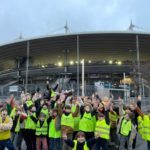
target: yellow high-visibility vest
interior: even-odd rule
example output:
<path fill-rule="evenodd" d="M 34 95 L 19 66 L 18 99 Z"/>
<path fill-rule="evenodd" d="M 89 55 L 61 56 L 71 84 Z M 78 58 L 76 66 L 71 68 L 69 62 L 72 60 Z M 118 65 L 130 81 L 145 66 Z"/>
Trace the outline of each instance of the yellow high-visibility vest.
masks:
<path fill-rule="evenodd" d="M 109 140 L 110 138 L 110 125 L 107 124 L 105 120 L 106 119 L 102 120 L 98 120 L 96 123 L 95 132 L 96 135 L 100 135 L 98 136 L 104 139 Z"/>
<path fill-rule="evenodd" d="M 74 142 L 74 148 L 73 146 L 72 150 L 77 150 L 77 140 L 72 141 Z M 86 142 L 85 142 L 84 146 L 84 150 L 89 150 L 89 149 Z"/>
<path fill-rule="evenodd" d="M 128 136 L 130 131 L 131 131 L 132 127 L 132 125 L 131 120 L 127 121 L 126 119 L 123 119 L 121 126 L 121 128 L 120 133 L 125 136 Z"/>
<path fill-rule="evenodd" d="M 58 130 L 57 132 L 56 128 L 56 124 L 55 126 L 56 122 L 56 119 L 52 119 L 49 125 L 49 132 L 48 137 L 53 138 L 60 138 L 61 136 L 61 130 Z"/>
<path fill-rule="evenodd" d="M 11 111 L 10 116 L 13 120 L 14 119 L 16 114 L 16 107 L 14 107 Z"/>
<path fill-rule="evenodd" d="M 20 130 L 20 115 L 17 121 L 17 124 L 15 128 L 15 132 L 19 132 Z"/>
<path fill-rule="evenodd" d="M 25 102 L 28 108 L 33 105 L 33 101 L 32 100 L 28 100 Z"/>
<path fill-rule="evenodd" d="M 6 140 L 11 138 L 11 134 L 10 130 L 6 130 L 1 132 L 0 133 L 0 140 Z M 1 125 L 9 123 L 9 119 L 12 119 L 10 118 L 7 116 L 4 122 L 2 122 L 2 117 L 0 115 L 0 124 L 3 124 Z"/>
<path fill-rule="evenodd" d="M 25 129 L 30 129 L 35 130 L 36 128 L 36 124 L 31 118 L 31 116 L 34 116 L 36 119 L 36 113 L 31 114 L 33 115 L 28 115 L 26 120 L 25 121 Z"/>
<path fill-rule="evenodd" d="M 48 127 L 47 120 L 46 118 L 42 126 L 40 128 L 40 121 L 37 122 L 36 131 L 36 133 L 34 134 L 39 135 L 47 135 L 48 133 Z"/>
<path fill-rule="evenodd" d="M 116 122 L 117 123 L 119 117 L 118 116 L 116 112 L 113 113 L 109 112 L 109 118 L 111 122 Z"/>
<path fill-rule="evenodd" d="M 62 115 L 61 120 L 61 125 L 63 125 L 71 127 L 73 130 L 74 128 L 74 119 L 72 115 L 72 114 L 71 112 L 68 116 L 64 114 Z"/>
<path fill-rule="evenodd" d="M 143 117 L 142 128 L 142 138 L 147 141 L 150 141 L 150 117 L 148 115 L 144 115 Z"/>
<path fill-rule="evenodd" d="M 94 128 L 95 124 L 93 123 L 95 123 L 94 119 L 95 121 L 94 117 L 96 117 L 91 115 L 93 114 L 85 112 L 83 116 L 80 120 L 79 125 L 79 130 L 86 132 L 94 132 Z"/>
<path fill-rule="evenodd" d="M 142 127 L 143 121 L 141 116 L 138 116 L 137 120 L 138 122 L 138 131 L 141 136 L 142 136 L 142 132 L 143 128 Z"/>
<path fill-rule="evenodd" d="M 74 117 L 74 131 L 78 131 L 79 129 L 80 116 L 79 112 L 77 117 Z M 71 111 L 73 114 L 76 110 L 76 105 L 72 105 L 71 107 Z"/>
<path fill-rule="evenodd" d="M 51 98 L 56 96 L 56 94 L 52 88 L 51 91 Z"/>

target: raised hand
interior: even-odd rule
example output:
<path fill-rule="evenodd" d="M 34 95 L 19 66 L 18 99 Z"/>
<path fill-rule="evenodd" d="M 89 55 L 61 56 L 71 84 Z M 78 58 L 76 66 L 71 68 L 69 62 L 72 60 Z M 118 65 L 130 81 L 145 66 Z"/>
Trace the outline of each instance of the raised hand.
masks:
<path fill-rule="evenodd" d="M 118 100 L 119 106 L 122 106 L 123 102 L 123 101 L 119 96 Z"/>
<path fill-rule="evenodd" d="M 135 110 L 137 108 L 137 104 L 134 102 L 130 104 L 130 108 L 131 110 Z"/>

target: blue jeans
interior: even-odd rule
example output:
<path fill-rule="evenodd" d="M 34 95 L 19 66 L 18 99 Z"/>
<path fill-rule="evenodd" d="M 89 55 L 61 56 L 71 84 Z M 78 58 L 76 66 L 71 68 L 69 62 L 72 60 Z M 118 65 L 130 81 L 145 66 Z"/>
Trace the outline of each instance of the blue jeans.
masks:
<path fill-rule="evenodd" d="M 150 141 L 147 141 L 147 150 L 150 150 Z"/>
<path fill-rule="evenodd" d="M 10 139 L 6 140 L 0 140 L 0 146 L 8 148 L 10 150 L 14 150 L 13 145 Z"/>
<path fill-rule="evenodd" d="M 49 150 L 61 150 L 62 148 L 62 142 L 61 138 L 50 138 L 49 141 Z"/>
<path fill-rule="evenodd" d="M 101 147 L 102 149 L 103 150 L 108 150 L 108 140 L 104 139 L 103 139 L 99 137 L 100 138 L 96 139 L 96 143 L 95 150 L 100 150 Z"/>

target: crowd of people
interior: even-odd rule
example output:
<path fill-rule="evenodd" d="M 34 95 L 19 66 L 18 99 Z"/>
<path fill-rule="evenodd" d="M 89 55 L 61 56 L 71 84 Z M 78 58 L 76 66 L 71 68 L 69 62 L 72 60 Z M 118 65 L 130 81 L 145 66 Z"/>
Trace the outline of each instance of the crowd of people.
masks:
<path fill-rule="evenodd" d="M 144 114 L 141 110 L 141 102 L 139 98 L 135 99 L 135 101 L 130 104 L 124 104 L 122 99 L 118 96 L 118 103 L 114 103 L 113 98 L 105 97 L 100 98 L 96 93 L 91 96 L 78 96 L 74 95 L 73 90 L 67 91 L 56 92 L 59 85 L 57 84 L 53 89 L 47 81 L 46 87 L 46 91 L 42 94 L 38 88 L 35 92 L 30 93 L 28 92 L 26 93 L 22 92 L 20 100 L 16 100 L 12 94 L 9 99 L 4 102 L 0 101 L 0 150 L 4 150 L 6 147 L 10 150 L 22 150 L 22 142 L 25 141 L 26 149 L 29 150 L 89 150 L 107 150 L 111 149 L 122 150 L 127 149 L 129 150 L 136 149 L 136 144 L 137 134 L 140 134 L 143 139 L 147 142 L 147 149 L 150 150 L 150 111 L 148 111 L 148 114 Z"/>

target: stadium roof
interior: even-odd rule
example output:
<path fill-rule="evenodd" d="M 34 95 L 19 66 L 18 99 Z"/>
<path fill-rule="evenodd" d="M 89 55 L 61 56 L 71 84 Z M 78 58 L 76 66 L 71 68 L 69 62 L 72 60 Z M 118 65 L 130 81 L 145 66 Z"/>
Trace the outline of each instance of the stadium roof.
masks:
<path fill-rule="evenodd" d="M 33 38 L 27 39 L 19 39 L 15 41 L 8 43 L 0 45 L 0 68 L 1 70 L 13 68 L 15 67 L 15 59 L 18 57 L 26 57 L 27 51 L 27 41 L 31 42 L 30 43 L 30 56 L 32 59 L 32 65 L 54 64 L 60 61 L 64 62 L 64 50 L 69 50 L 67 56 L 68 54 L 68 61 L 72 60 L 76 62 L 77 39 L 78 34 L 79 38 L 80 58 L 82 59 L 94 61 L 109 60 L 118 60 L 122 61 L 131 60 L 136 60 L 136 35 L 139 35 L 140 60 L 145 61 L 150 61 L 150 33 L 145 32 L 127 31 L 101 31 L 103 32 L 70 33 L 64 34 L 50 35 Z"/>

